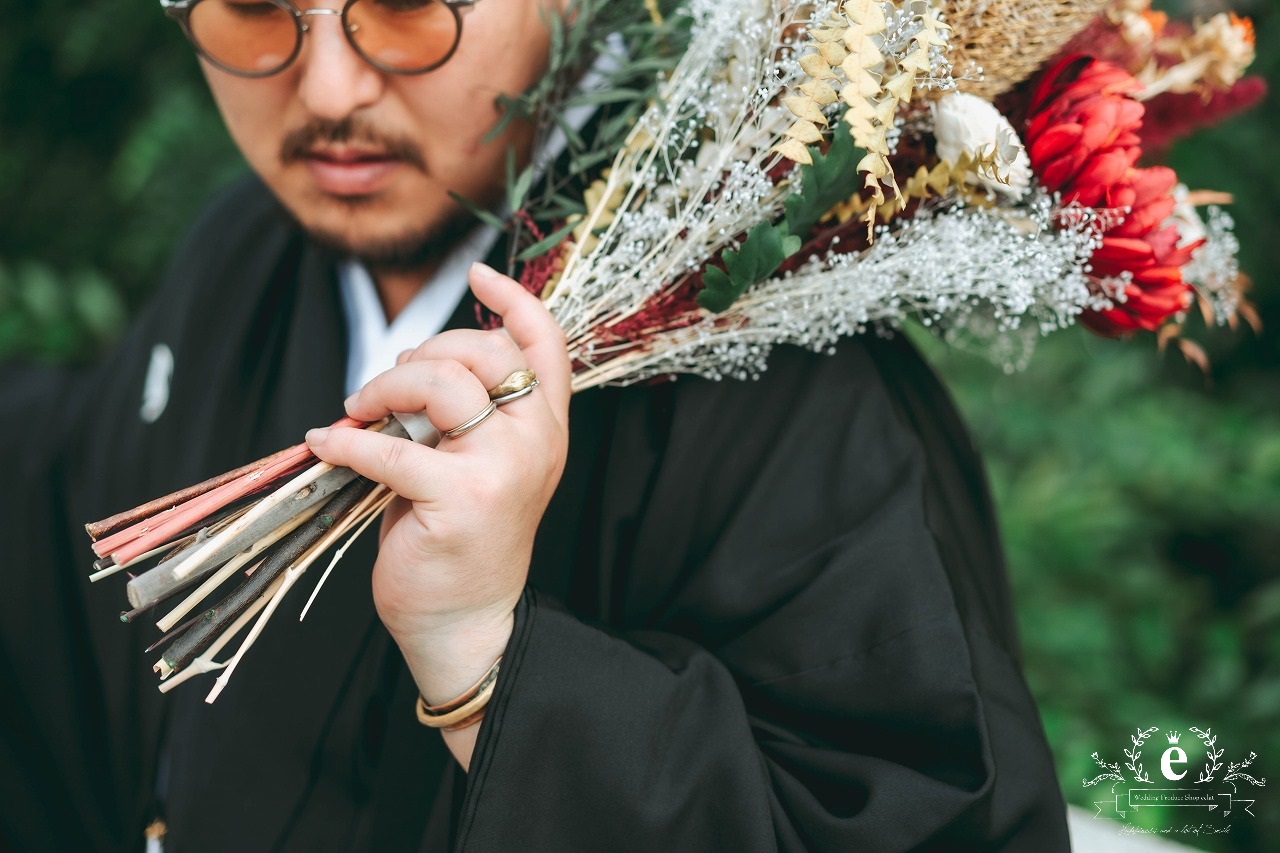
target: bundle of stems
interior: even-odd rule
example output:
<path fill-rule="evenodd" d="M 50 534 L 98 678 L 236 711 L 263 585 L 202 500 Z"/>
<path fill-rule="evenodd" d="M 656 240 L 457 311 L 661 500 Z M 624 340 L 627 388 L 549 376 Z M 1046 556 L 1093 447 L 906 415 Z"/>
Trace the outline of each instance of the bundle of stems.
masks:
<path fill-rule="evenodd" d="M 196 675 L 224 670 L 205 701 L 213 702 L 280 603 L 305 571 L 344 537 L 348 540 L 335 552 L 316 590 L 351 544 L 378 516 L 394 496 L 388 488 L 358 476 L 354 471 L 319 461 L 303 443 L 206 481 L 86 526 L 98 558 L 90 579 L 94 582 L 120 572 L 128 572 L 127 596 L 132 609 L 121 614 L 121 621 L 130 622 L 161 604 L 188 593 L 156 623 L 164 635 L 147 650 L 166 647 L 153 668 L 160 675 L 164 692 Z M 392 417 L 371 424 L 344 417 L 333 426 L 365 428 L 401 437 L 410 435 L 400 421 Z M 220 663 L 214 658 L 252 623 L 235 654 Z M 205 603 L 226 587 L 232 590 L 212 604 Z"/>

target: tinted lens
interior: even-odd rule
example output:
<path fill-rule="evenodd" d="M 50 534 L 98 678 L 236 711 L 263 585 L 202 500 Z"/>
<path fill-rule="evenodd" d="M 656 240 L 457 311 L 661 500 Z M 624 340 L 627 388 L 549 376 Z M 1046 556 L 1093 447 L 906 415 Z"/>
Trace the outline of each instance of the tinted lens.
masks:
<path fill-rule="evenodd" d="M 297 48 L 298 30 L 292 15 L 283 8 L 265 0 L 203 0 L 190 9 L 189 22 L 192 38 L 207 58 L 231 70 L 248 74 L 268 74 L 278 70 L 290 60 Z"/>
<path fill-rule="evenodd" d="M 459 37 L 461 25 L 459 16 L 453 8 L 438 0 L 358 0 L 346 8 L 345 19 L 350 39 L 368 61 L 384 70 L 407 73 L 429 70 L 441 64 L 451 56 Z"/>

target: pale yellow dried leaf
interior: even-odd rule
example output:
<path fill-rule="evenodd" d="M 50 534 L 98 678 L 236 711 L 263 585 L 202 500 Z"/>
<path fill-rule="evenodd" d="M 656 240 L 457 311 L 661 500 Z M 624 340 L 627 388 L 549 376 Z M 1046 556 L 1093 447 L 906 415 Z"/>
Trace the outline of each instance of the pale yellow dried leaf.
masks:
<path fill-rule="evenodd" d="M 928 176 L 928 169 L 921 165 L 913 175 L 908 178 L 902 188 L 902 192 L 909 198 L 924 198 L 928 196 L 928 188 L 927 184 Z"/>
<path fill-rule="evenodd" d="M 803 143 L 794 138 L 786 138 L 774 146 L 771 150 L 794 162 L 808 165 L 813 163 L 812 158 L 808 149 Z"/>
<path fill-rule="evenodd" d="M 929 59 L 925 50 L 918 48 L 908 53 L 899 63 L 900 67 L 904 72 L 919 73 L 925 73 L 929 71 L 930 67 Z"/>
<path fill-rule="evenodd" d="M 851 126 L 868 128 L 876 126 L 878 122 L 874 108 L 866 98 L 855 97 L 848 103 L 844 118 Z"/>
<path fill-rule="evenodd" d="M 868 99 L 881 93 L 881 85 L 873 76 L 864 73 L 850 80 L 840 91 L 840 99 L 852 109 L 861 109 L 862 104 L 867 104 Z"/>
<path fill-rule="evenodd" d="M 884 63 L 885 58 L 876 44 L 867 34 L 851 29 L 846 35 L 845 42 L 848 52 L 841 64 L 847 78 L 851 79 L 861 73 L 864 69 L 875 68 Z"/>
<path fill-rule="evenodd" d="M 871 174 L 867 174 L 864 183 L 864 188 L 872 191 L 874 205 L 879 205 L 885 203 L 885 197 L 883 187 L 875 176 Z"/>
<path fill-rule="evenodd" d="M 847 0 L 842 6 L 842 11 L 854 24 L 861 24 L 866 32 L 875 33 L 883 32 L 886 27 L 887 23 L 884 13 L 876 0 Z"/>
<path fill-rule="evenodd" d="M 842 39 L 844 34 L 843 28 L 823 27 L 817 27 L 808 31 L 810 38 L 819 44 L 823 44 Z"/>
<path fill-rule="evenodd" d="M 890 125 L 893 121 L 899 105 L 898 101 L 892 98 L 886 98 L 876 103 L 874 109 L 875 120 L 879 123 L 885 125 Z"/>
<path fill-rule="evenodd" d="M 822 140 L 822 134 L 818 127 L 812 122 L 802 120 L 796 122 L 785 132 L 785 136 L 805 144 L 814 144 Z"/>
<path fill-rule="evenodd" d="M 882 125 L 871 126 L 867 133 L 853 133 L 855 142 L 860 148 L 867 151 L 883 153 L 888 153 L 887 136 L 888 128 Z"/>
<path fill-rule="evenodd" d="M 808 77 L 818 80 L 835 76 L 830 64 L 821 54 L 811 53 L 800 57 L 799 62 L 801 68 Z"/>
<path fill-rule="evenodd" d="M 913 36 L 913 40 L 923 48 L 930 46 L 937 46 L 942 47 L 947 45 L 947 39 L 944 33 L 950 30 L 950 27 L 936 18 L 936 10 L 930 9 L 928 13 L 921 18 L 923 28 Z"/>
<path fill-rule="evenodd" d="M 914 84 L 914 74 L 903 72 L 895 75 L 885 82 L 883 88 L 886 91 L 900 102 L 904 102 L 908 100 Z"/>
<path fill-rule="evenodd" d="M 925 184 L 937 194 L 942 195 L 953 182 L 952 164 L 946 161 L 941 161 L 932 170 L 928 172 Z"/>
<path fill-rule="evenodd" d="M 858 113 L 851 109 L 845 112 L 843 119 L 850 125 L 851 133 L 855 139 L 872 133 L 877 126 L 872 116 L 868 114 Z"/>
<path fill-rule="evenodd" d="M 874 181 L 878 187 L 877 179 L 893 174 L 885 156 L 873 151 L 865 154 L 856 167 L 858 172 L 866 172 L 868 176 L 868 187 Z"/>
<path fill-rule="evenodd" d="M 625 150 L 630 153 L 634 153 L 642 151 L 649 147 L 654 142 L 652 135 L 642 128 L 637 128 L 632 134 L 625 147 Z"/>
<path fill-rule="evenodd" d="M 884 136 L 887 131 L 887 127 L 876 122 L 870 112 L 869 108 L 849 108 L 843 116 L 844 120 L 850 125 L 851 133 L 861 148 L 867 149 L 870 144 L 870 140 L 879 139 L 880 141 L 873 150 L 877 150 L 887 154 L 887 146 L 884 142 Z"/>
<path fill-rule="evenodd" d="M 818 105 L 825 106 L 834 103 L 838 100 L 838 96 L 835 90 L 828 84 L 821 80 L 813 80 L 800 86 L 800 91 L 812 98 Z"/>
<path fill-rule="evenodd" d="M 585 206 L 588 210 L 592 210 L 603 200 L 607 186 L 606 182 L 602 180 L 596 180 L 589 185 L 584 192 L 584 202 Z"/>
<path fill-rule="evenodd" d="M 812 98 L 801 96 L 793 96 L 785 99 L 783 103 L 790 112 L 799 119 L 811 121 L 817 124 L 825 125 L 827 122 L 821 110 Z"/>
<path fill-rule="evenodd" d="M 835 67 L 839 67 L 847 55 L 847 51 L 840 40 L 835 40 L 820 45 L 818 49 L 821 56 L 830 66 Z"/>

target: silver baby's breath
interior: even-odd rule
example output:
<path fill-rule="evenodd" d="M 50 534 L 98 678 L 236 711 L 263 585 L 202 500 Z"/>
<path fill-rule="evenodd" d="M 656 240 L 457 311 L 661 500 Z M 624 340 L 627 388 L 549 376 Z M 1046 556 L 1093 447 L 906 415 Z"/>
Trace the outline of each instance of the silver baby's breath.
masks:
<path fill-rule="evenodd" d="M 1210 206 L 1204 228 L 1204 244 L 1193 252 L 1191 261 L 1183 267 L 1183 277 L 1211 307 L 1215 322 L 1224 323 L 1237 312 L 1239 300 L 1238 282 L 1240 275 L 1238 260 L 1239 243 L 1234 231 L 1234 220 L 1227 212 L 1215 206 Z"/>

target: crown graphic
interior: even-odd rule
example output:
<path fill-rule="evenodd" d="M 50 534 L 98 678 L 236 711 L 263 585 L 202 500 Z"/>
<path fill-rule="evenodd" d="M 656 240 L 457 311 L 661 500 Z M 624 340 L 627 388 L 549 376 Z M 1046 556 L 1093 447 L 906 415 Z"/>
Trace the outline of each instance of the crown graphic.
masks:
<path fill-rule="evenodd" d="M 1166 733 L 1168 743 L 1173 744 L 1179 743 L 1180 733 L 1176 731 Z"/>

